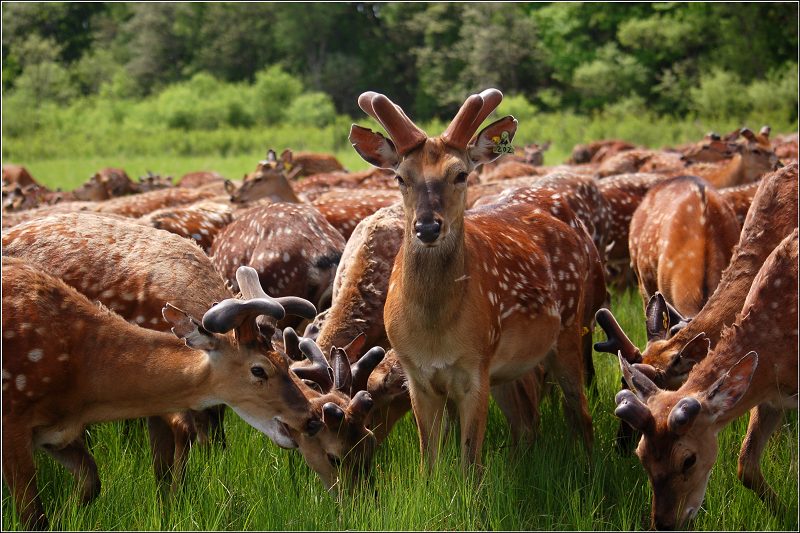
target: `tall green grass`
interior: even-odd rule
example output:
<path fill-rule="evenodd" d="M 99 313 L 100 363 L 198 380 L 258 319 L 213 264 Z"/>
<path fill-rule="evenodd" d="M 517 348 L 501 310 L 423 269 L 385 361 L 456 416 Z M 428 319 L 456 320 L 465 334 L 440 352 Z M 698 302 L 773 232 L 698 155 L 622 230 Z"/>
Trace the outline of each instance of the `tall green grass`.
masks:
<path fill-rule="evenodd" d="M 89 506 L 77 506 L 71 476 L 44 453 L 37 454 L 39 488 L 54 529 L 73 530 L 430 530 L 647 530 L 651 492 L 644 470 L 636 457 L 620 457 L 612 444 L 617 428 L 613 398 L 619 387 L 619 366 L 611 355 L 595 353 L 597 388 L 588 392 L 595 433 L 595 451 L 589 458 L 566 424 L 556 392 L 542 403 L 542 433 L 532 446 L 522 449 L 511 448 L 509 430 L 497 406 L 491 405 L 483 457 L 486 471 L 479 482 L 461 474 L 457 442 L 452 435 L 445 444 L 439 465 L 431 474 L 421 475 L 417 433 L 410 413 L 398 424 L 376 455 L 374 490 L 364 489 L 335 503 L 297 453 L 279 449 L 229 410 L 226 420 L 229 448 L 196 447 L 190 455 L 187 477 L 179 494 L 163 500 L 159 497 L 150 464 L 146 432 L 139 423 L 126 438 L 120 422 L 101 424 L 91 427 L 93 450 L 103 483 L 102 494 Z M 790 509 L 784 515 L 774 516 L 736 477 L 736 457 L 746 429 L 746 418 L 738 420 L 721 433 L 719 457 L 711 475 L 705 502 L 694 527 L 701 530 L 797 530 L 798 428 L 796 412 L 791 412 L 769 443 L 762 460 L 765 476 Z M 612 309 L 634 342 L 643 345 L 645 338 L 641 302 L 634 290 L 612 295 Z M 2 529 L 21 529 L 6 486 L 2 487 Z M 595 341 L 603 338 L 599 330 L 594 333 Z"/>

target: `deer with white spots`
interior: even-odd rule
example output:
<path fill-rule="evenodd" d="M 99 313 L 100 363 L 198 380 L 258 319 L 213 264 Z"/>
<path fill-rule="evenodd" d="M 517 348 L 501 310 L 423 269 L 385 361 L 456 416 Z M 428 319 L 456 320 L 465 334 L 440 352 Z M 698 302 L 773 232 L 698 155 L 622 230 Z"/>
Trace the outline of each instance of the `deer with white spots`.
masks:
<path fill-rule="evenodd" d="M 750 410 L 750 419 L 739 457 L 738 475 L 741 481 L 775 510 L 783 509 L 783 504 L 764 478 L 759 464 L 760 458 L 770 436 L 780 424 L 784 410 L 798 408 L 798 231 L 796 227 L 772 252 L 758 272 L 732 326 L 724 329 L 714 349 L 689 372 L 687 381 L 676 391 L 662 390 L 647 376 L 648 370 L 629 363 L 621 353 L 618 358 L 629 389 L 617 393 L 615 414 L 644 433 L 636 452 L 647 472 L 653 488 L 652 519 L 654 528 L 670 530 L 683 527 L 694 518 L 702 504 L 711 469 L 717 458 L 717 434 L 727 425 Z"/>
<path fill-rule="evenodd" d="M 407 374 L 414 413 L 417 420 L 422 454 L 430 466 L 436 463 L 445 404 L 452 401 L 460 418 L 462 465 L 478 464 L 486 426 L 490 387 L 516 380 L 544 361 L 561 386 L 570 423 L 582 436 L 588 451 L 592 444 L 592 425 L 584 392 L 582 344 L 587 287 L 602 264 L 590 241 L 546 210 L 532 208 L 524 202 L 489 206 L 465 214 L 467 178 L 476 165 L 492 161 L 511 145 L 517 122 L 511 115 L 492 123 L 471 139 L 482 122 L 499 104 L 503 95 L 493 88 L 469 97 L 443 135 L 431 139 L 385 96 L 370 91 L 359 96 L 359 106 L 383 125 L 391 138 L 353 124 L 349 139 L 360 156 L 375 166 L 394 170 L 402 193 L 405 218 L 404 241 L 395 260 L 384 313 L 387 335 Z"/>
<path fill-rule="evenodd" d="M 79 484 L 82 501 L 89 502 L 101 492 L 96 463 L 83 442 L 84 427 L 89 424 L 227 404 L 253 426 L 265 432 L 275 418 L 301 432 L 315 434 L 323 425 L 304 394 L 301 381 L 290 373 L 284 358 L 272 350 L 269 340 L 259 336 L 255 321 L 261 314 L 280 320 L 287 311 L 275 299 L 225 299 L 196 317 L 165 301 L 161 313 L 170 326 L 172 333 L 149 330 L 130 323 L 29 262 L 18 258 L 2 257 L 3 401 L 2 470 L 24 524 L 31 529 L 49 527 L 37 490 L 34 450 L 41 447 L 72 472 Z"/>
<path fill-rule="evenodd" d="M 156 210 L 137 219 L 139 223 L 146 224 L 194 240 L 206 253 L 210 253 L 213 242 L 219 232 L 233 220 L 234 210 L 230 204 L 214 200 L 202 200 L 185 206 L 169 207 Z"/>
<path fill-rule="evenodd" d="M 201 200 L 208 199 L 218 195 L 215 191 L 208 189 L 197 189 L 189 188 L 172 187 L 164 189 L 159 189 L 130 196 L 111 199 L 98 204 L 96 211 L 103 213 L 112 213 L 133 218 L 138 218 L 161 208 L 178 206 L 191 204 Z"/>
<path fill-rule="evenodd" d="M 629 248 L 633 270 L 638 280 L 639 290 L 645 305 L 657 290 L 683 317 L 692 317 L 697 314 L 717 287 L 723 270 L 727 267 L 734 247 L 739 238 L 739 224 L 731 207 L 712 186 L 700 178 L 692 176 L 683 176 L 658 183 L 649 190 L 631 219 L 629 234 Z"/>
<path fill-rule="evenodd" d="M 666 178 L 658 174 L 638 173 L 622 174 L 600 180 L 598 186 L 600 192 L 609 204 L 610 228 L 605 242 L 609 243 L 606 253 L 607 272 L 609 284 L 622 286 L 632 283 L 632 272 L 630 266 L 629 235 L 630 223 L 634 213 L 650 188 Z"/>
<path fill-rule="evenodd" d="M 190 241 L 174 234 L 140 225 L 131 220 L 87 213 L 73 213 L 41 218 L 15 227 L 2 234 L 3 254 L 25 259 L 46 269 L 51 274 L 57 276 L 92 300 L 97 300 L 133 324 L 157 331 L 170 331 L 170 324 L 164 320 L 161 311 L 165 302 L 169 301 L 194 316 L 200 316 L 215 303 L 234 296 L 202 250 Z M 225 439 L 222 422 L 223 407 L 215 407 L 200 413 L 186 412 L 166 414 L 148 419 L 148 428 L 156 478 L 166 486 L 177 487 L 182 476 L 190 445 L 198 438 L 205 440 L 210 432 L 213 440 L 224 445 Z M 299 310 L 287 305 L 290 313 L 301 313 L 308 317 L 314 317 L 313 307 Z"/>
<path fill-rule="evenodd" d="M 758 271 L 768 256 L 784 237 L 797 228 L 798 210 L 798 165 L 794 163 L 764 177 L 754 198 L 728 266 L 723 272 L 717 288 L 697 315 L 687 322 L 671 310 L 664 298 L 658 293 L 651 297 L 646 310 L 647 345 L 643 353 L 630 341 L 609 310 L 598 311 L 597 320 L 609 339 L 594 346 L 597 352 L 621 353 L 632 364 L 642 364 L 649 377 L 661 388 L 676 389 L 684 382 L 691 368 L 705 357 L 709 350 L 717 344 L 724 326 L 732 324 Z M 618 434 L 617 445 L 622 452 L 628 451 L 633 444 L 631 432 L 624 424 Z"/>
<path fill-rule="evenodd" d="M 280 202 L 252 208 L 242 212 L 218 234 L 211 249 L 211 261 L 222 277 L 230 283 L 235 291 L 239 289 L 234 275 L 240 265 L 248 265 L 256 269 L 266 292 L 275 296 L 298 296 L 308 299 L 323 308 L 329 305 L 330 293 L 336 268 L 345 245 L 344 237 L 313 207 L 303 204 L 293 204 Z M 281 325 L 297 327 L 300 322 L 293 320 Z"/>
<path fill-rule="evenodd" d="M 748 211 L 752 203 L 754 197 L 760 185 L 760 181 L 757 181 L 737 186 L 718 189 L 719 194 L 726 200 L 733 210 L 735 214 L 740 227 L 743 227 Z"/>

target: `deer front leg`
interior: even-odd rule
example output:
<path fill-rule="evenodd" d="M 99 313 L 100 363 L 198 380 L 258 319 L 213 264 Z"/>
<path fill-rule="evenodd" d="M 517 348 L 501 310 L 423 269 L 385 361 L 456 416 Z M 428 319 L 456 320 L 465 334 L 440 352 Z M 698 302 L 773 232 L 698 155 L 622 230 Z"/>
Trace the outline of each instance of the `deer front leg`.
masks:
<path fill-rule="evenodd" d="M 587 453 L 591 455 L 593 443 L 593 432 L 591 415 L 589 414 L 588 403 L 584 391 L 584 380 L 582 346 L 579 327 L 575 324 L 562 330 L 557 341 L 557 352 L 552 360 L 552 371 L 559 384 L 564 396 L 564 409 L 572 428 L 579 428 L 583 438 Z"/>
<path fill-rule="evenodd" d="M 763 477 L 760 465 L 760 459 L 764 449 L 770 437 L 782 420 L 782 411 L 766 404 L 762 404 L 751 409 L 747 432 L 740 451 L 738 466 L 738 477 L 745 486 L 752 490 L 774 510 L 780 512 L 784 507 L 779 498 Z"/>
<path fill-rule="evenodd" d="M 28 528 L 36 530 L 46 530 L 49 526 L 48 521 L 44 513 L 41 501 L 38 494 L 35 465 L 30 435 L 13 430 L 14 425 L 8 423 L 4 420 L 4 430 L 2 434 L 2 468 L 3 478 L 10 490 L 14 499 L 16 508 L 24 528 Z M 24 427 L 18 420 L 18 428 Z"/>
<path fill-rule="evenodd" d="M 80 437 L 67 445 L 59 449 L 48 446 L 43 448 L 74 476 L 81 492 L 81 503 L 87 504 L 93 500 L 100 494 L 101 484 L 96 463 L 93 457 L 86 448 L 83 438 Z"/>
<path fill-rule="evenodd" d="M 461 455 L 462 465 L 465 469 L 471 465 L 476 465 L 480 473 L 482 444 L 485 434 L 488 414 L 489 384 L 488 371 L 483 371 L 460 401 L 458 406 L 460 418 L 461 436 Z"/>
<path fill-rule="evenodd" d="M 416 419 L 420 438 L 420 446 L 423 464 L 427 464 L 428 471 L 432 470 L 437 460 L 442 434 L 442 423 L 446 406 L 446 398 L 432 390 L 429 384 L 415 382 L 413 379 L 409 378 L 410 392 L 412 408 Z"/>

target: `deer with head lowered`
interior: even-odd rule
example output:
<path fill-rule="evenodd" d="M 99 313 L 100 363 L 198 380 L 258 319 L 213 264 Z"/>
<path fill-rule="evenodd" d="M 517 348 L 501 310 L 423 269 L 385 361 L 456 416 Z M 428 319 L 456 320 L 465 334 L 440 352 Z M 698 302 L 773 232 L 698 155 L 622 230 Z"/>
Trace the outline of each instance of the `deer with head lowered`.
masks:
<path fill-rule="evenodd" d="M 747 433 L 740 451 L 738 473 L 740 480 L 774 508 L 782 508 L 780 500 L 764 479 L 758 462 L 770 436 L 780 424 L 783 409 L 797 409 L 798 379 L 797 291 L 798 287 L 798 232 L 796 228 L 772 252 L 757 274 L 733 325 L 725 328 L 715 348 L 690 372 L 686 381 L 677 391 L 662 390 L 647 376 L 648 370 L 636 364 L 630 364 L 620 352 L 619 359 L 624 378 L 630 389 L 621 391 L 616 396 L 616 415 L 641 431 L 643 435 L 636 452 L 647 472 L 653 488 L 652 523 L 657 529 L 673 529 L 683 526 L 695 516 L 703 500 L 711 469 L 717 457 L 717 433 L 734 420 L 751 409 Z"/>
<path fill-rule="evenodd" d="M 404 201 L 404 240 L 395 260 L 384 312 L 387 335 L 408 376 L 412 406 L 418 425 L 422 455 L 431 467 L 437 462 L 445 405 L 453 404 L 460 420 L 462 465 L 478 464 L 486 427 L 490 386 L 516 380 L 545 360 L 564 393 L 567 414 L 589 449 L 592 443 L 592 423 L 583 389 L 581 343 L 586 289 L 594 268 L 602 268 L 594 245 L 545 209 L 534 209 L 523 201 L 488 206 L 465 215 L 468 174 L 479 164 L 490 162 L 509 150 L 518 122 L 511 116 L 503 117 L 472 136 L 503 98 L 499 90 L 489 89 L 468 98 L 442 136 L 430 138 L 409 119 L 402 110 L 383 95 L 368 91 L 359 97 L 359 106 L 385 128 L 391 138 L 354 124 L 349 138 L 359 155 L 374 166 L 394 170 Z"/>
<path fill-rule="evenodd" d="M 90 501 L 100 493 L 100 482 L 93 456 L 86 450 L 82 436 L 86 424 L 147 416 L 189 409 L 199 410 L 225 402 L 251 425 L 264 431 L 275 417 L 299 431 L 314 434 L 323 426 L 303 393 L 301 381 L 290 373 L 287 364 L 258 334 L 256 318 L 264 314 L 280 320 L 286 312 L 283 306 L 270 297 L 246 300 L 228 298 L 209 308 L 200 321 L 168 302 L 162 307 L 163 318 L 172 325 L 172 333 L 149 330 L 130 323 L 103 306 L 98 306 L 73 288 L 22 259 L 2 257 L 3 400 L 2 471 L 26 527 L 44 528 L 48 525 L 37 490 L 34 450 L 41 447 L 72 472 L 80 483 L 83 501 Z"/>

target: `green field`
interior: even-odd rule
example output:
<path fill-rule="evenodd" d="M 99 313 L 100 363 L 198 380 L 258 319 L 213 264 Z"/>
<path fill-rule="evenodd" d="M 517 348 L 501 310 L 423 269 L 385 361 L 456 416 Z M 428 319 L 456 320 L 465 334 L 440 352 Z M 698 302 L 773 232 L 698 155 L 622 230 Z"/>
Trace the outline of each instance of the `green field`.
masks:
<path fill-rule="evenodd" d="M 598 390 L 588 393 L 595 430 L 595 452 L 590 459 L 568 430 L 557 397 L 546 398 L 542 407 L 542 434 L 531 448 L 516 450 L 509 446 L 509 430 L 499 410 L 492 404 L 483 454 L 486 470 L 483 480 L 478 484 L 462 476 L 455 439 L 446 443 L 438 468 L 430 475 L 420 474 L 417 432 L 410 413 L 399 423 L 377 453 L 375 464 L 375 491 L 365 490 L 336 504 L 298 453 L 280 449 L 228 410 L 226 422 L 228 450 L 198 447 L 192 451 L 183 490 L 172 499 L 160 500 L 152 473 L 145 429 L 141 424 L 125 438 L 119 421 L 91 427 L 93 449 L 103 484 L 102 493 L 90 506 L 77 507 L 71 475 L 42 452 L 38 454 L 40 491 L 54 530 L 406 530 L 636 530 L 649 528 L 650 487 L 644 470 L 636 457 L 620 457 L 612 445 L 617 426 L 613 398 L 618 388 L 620 372 L 613 356 L 595 353 Z M 774 516 L 736 478 L 736 459 L 747 421 L 741 418 L 721 433 L 719 458 L 711 475 L 706 501 L 693 527 L 704 530 L 797 530 L 798 428 L 796 412 L 790 412 L 784 425 L 775 433 L 762 459 L 765 476 L 790 508 L 784 516 Z M 614 295 L 613 310 L 636 344 L 645 343 L 640 297 L 632 291 Z M 3 488 L 3 529 L 20 529 L 7 488 Z"/>

